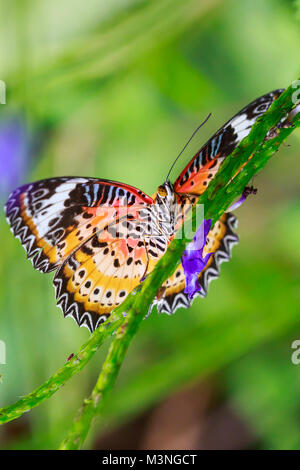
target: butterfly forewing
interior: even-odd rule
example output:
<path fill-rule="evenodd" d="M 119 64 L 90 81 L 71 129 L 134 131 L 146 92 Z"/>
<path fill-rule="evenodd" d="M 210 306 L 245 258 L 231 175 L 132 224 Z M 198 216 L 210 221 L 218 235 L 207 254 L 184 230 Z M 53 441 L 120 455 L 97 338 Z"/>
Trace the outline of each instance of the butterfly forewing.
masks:
<path fill-rule="evenodd" d="M 93 178 L 64 177 L 43 180 L 35 183 L 25 185 L 15 190 L 11 195 L 5 207 L 6 215 L 14 235 L 19 238 L 35 268 L 43 272 L 49 272 L 55 270 L 77 247 L 110 222 L 114 222 L 120 207 L 137 205 L 146 206 L 154 202 L 151 198 L 135 188 L 117 183 Z"/>
<path fill-rule="evenodd" d="M 177 193 L 201 195 L 206 189 L 210 181 L 215 175 L 226 157 L 231 154 L 241 141 L 245 137 L 249 134 L 252 127 L 258 118 L 264 114 L 273 102 L 284 90 L 279 89 L 267 94 L 255 100 L 238 113 L 221 128 L 213 136 L 196 154 L 179 176 L 174 184 L 174 188 Z"/>

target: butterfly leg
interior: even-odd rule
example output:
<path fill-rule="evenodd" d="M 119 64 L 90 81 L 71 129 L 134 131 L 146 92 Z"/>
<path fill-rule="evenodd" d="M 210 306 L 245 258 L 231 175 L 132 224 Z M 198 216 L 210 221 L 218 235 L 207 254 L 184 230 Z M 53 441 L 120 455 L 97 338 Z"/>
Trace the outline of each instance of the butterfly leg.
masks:
<path fill-rule="evenodd" d="M 147 261 L 146 265 L 145 270 L 142 277 L 141 276 L 140 282 L 142 282 L 145 278 L 148 270 L 149 264 L 149 256 L 147 248 L 145 241 L 145 239 L 143 239 L 143 241 L 145 249 L 147 260 Z"/>

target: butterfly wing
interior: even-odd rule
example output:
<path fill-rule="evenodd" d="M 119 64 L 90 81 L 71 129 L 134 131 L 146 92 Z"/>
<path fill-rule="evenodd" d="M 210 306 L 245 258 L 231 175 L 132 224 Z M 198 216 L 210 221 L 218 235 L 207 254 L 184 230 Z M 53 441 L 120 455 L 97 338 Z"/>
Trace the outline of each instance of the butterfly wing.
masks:
<path fill-rule="evenodd" d="M 128 216 L 122 218 L 100 230 L 85 242 L 68 257 L 56 273 L 54 280 L 57 301 L 63 312 L 64 316 L 72 316 L 77 322 L 79 326 L 87 326 L 92 332 L 101 323 L 109 317 L 111 311 L 118 306 L 141 281 L 148 271 L 152 270 L 167 248 L 169 240 L 163 236 L 148 233 L 148 225 L 149 221 L 147 211 L 143 208 L 134 217 Z"/>
<path fill-rule="evenodd" d="M 238 146 L 242 139 L 248 135 L 253 125 L 260 116 L 265 113 L 273 102 L 284 90 L 279 89 L 265 95 L 252 102 L 238 113 L 222 127 L 213 136 L 196 154 L 179 176 L 174 184 L 174 188 L 177 193 L 201 195 L 207 187 L 209 182 L 215 175 L 224 159 L 233 152 L 234 149 Z"/>
<path fill-rule="evenodd" d="M 204 255 L 208 253 L 213 252 L 205 268 L 198 276 L 198 282 L 201 287 L 201 291 L 196 294 L 204 298 L 206 296 L 209 284 L 212 280 L 218 277 L 220 272 L 220 265 L 225 261 L 230 261 L 232 247 L 238 243 L 238 236 L 234 231 L 237 226 L 237 219 L 232 213 L 224 213 L 220 219 L 210 231 L 207 237 L 207 242 L 204 251 Z M 185 287 L 185 276 L 181 263 L 174 273 L 163 285 L 160 293 L 152 304 L 152 308 L 156 305 L 159 312 L 170 314 L 174 313 L 180 307 L 189 308 L 193 301 L 184 291 Z"/>
<path fill-rule="evenodd" d="M 109 316 L 110 312 L 124 300 L 130 291 L 134 289 L 145 275 L 152 270 L 167 248 L 169 240 L 161 234 L 156 226 L 151 209 L 154 200 L 134 187 L 111 181 L 89 178 L 62 177 L 45 180 L 23 186 L 15 190 L 10 197 L 5 207 L 7 219 L 15 236 L 20 240 L 35 268 L 46 273 L 57 269 L 54 279 L 57 301 L 65 316 L 72 316 L 80 326 L 86 326 L 92 331 Z"/>
<path fill-rule="evenodd" d="M 74 250 L 97 231 L 114 220 L 121 206 L 132 205 L 146 206 L 153 203 L 152 199 L 141 191 L 125 184 L 93 178 L 63 177 L 48 179 L 25 185 L 17 189 L 11 194 L 5 207 L 6 216 L 14 236 L 19 239 L 34 267 L 44 273 L 56 270 Z"/>

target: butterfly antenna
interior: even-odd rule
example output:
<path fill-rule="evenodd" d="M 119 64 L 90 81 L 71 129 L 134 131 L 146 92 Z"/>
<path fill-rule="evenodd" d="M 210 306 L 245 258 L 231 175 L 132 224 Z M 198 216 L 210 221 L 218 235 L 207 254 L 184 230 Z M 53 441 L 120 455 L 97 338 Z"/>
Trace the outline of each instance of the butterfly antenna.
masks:
<path fill-rule="evenodd" d="M 179 154 L 176 158 L 171 167 L 169 171 L 165 181 L 167 182 L 170 174 L 173 168 L 177 161 L 189 144 L 193 138 L 202 126 L 207 122 L 211 115 L 211 113 L 209 113 L 207 117 L 205 119 L 195 130 Z"/>

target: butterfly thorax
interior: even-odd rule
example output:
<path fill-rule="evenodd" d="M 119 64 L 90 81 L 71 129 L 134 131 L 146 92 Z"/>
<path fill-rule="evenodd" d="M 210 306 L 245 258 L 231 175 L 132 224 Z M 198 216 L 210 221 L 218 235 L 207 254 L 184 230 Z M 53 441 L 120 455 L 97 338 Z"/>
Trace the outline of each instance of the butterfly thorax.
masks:
<path fill-rule="evenodd" d="M 166 181 L 163 185 L 159 186 L 156 194 L 155 203 L 152 209 L 158 230 L 165 236 L 168 238 L 172 238 L 174 234 L 175 230 L 177 209 L 177 199 L 176 194 L 171 183 Z"/>

